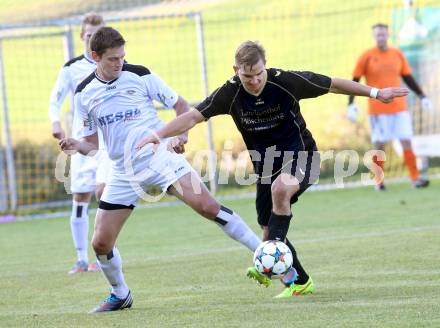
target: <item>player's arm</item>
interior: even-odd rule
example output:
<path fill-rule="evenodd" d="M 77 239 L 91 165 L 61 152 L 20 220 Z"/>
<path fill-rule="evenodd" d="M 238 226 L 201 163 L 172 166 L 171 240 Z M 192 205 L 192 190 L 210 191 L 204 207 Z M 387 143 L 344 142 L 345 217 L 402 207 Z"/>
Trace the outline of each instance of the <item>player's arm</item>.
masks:
<path fill-rule="evenodd" d="M 161 139 L 180 135 L 185 133 L 197 124 L 205 120 L 205 117 L 197 110 L 192 110 L 180 115 L 171 121 L 163 127 L 155 132 L 156 133 L 145 138 L 138 144 L 136 148 L 139 149 L 146 145 L 150 143 L 159 144 Z"/>
<path fill-rule="evenodd" d="M 186 132 L 192 128 L 197 124 L 202 122 L 214 116 L 224 114 L 228 114 L 230 109 L 233 96 L 232 96 L 237 89 L 234 81 L 229 80 L 221 87 L 217 89 L 208 97 L 199 104 L 197 105 L 195 109 L 180 115 L 150 136 L 143 139 L 135 148 L 139 149 L 150 143 L 158 144 L 162 138 L 165 138 L 179 135 Z"/>
<path fill-rule="evenodd" d="M 88 111 L 86 106 L 82 104 L 81 99 L 81 91 L 78 86 L 74 98 L 74 106 L 76 113 L 82 118 L 83 124 L 83 129 L 82 133 L 83 137 L 78 140 L 73 138 L 64 138 L 60 140 L 59 144 L 62 150 L 69 154 L 78 152 L 84 155 L 88 155 L 93 156 L 99 148 L 99 142 L 96 123 L 93 117 Z"/>
<path fill-rule="evenodd" d="M 409 90 L 406 88 L 394 87 L 378 89 L 353 81 L 345 79 L 337 78 L 332 78 L 331 86 L 330 87 L 329 92 L 339 94 L 343 94 L 355 96 L 362 96 L 374 98 L 384 103 L 388 103 L 392 101 L 395 97 L 402 97 L 408 95 Z"/>
<path fill-rule="evenodd" d="M 51 93 L 48 112 L 50 120 L 52 124 L 52 134 L 54 138 L 60 139 L 65 138 L 65 132 L 62 127 L 60 118 L 62 105 L 64 101 L 66 96 L 70 90 L 69 82 L 70 80 L 69 73 L 66 67 L 63 67 L 60 72 Z"/>
<path fill-rule="evenodd" d="M 403 75 L 402 78 L 408 87 L 408 88 L 414 92 L 421 98 L 425 97 L 425 95 L 422 90 L 418 83 L 415 80 L 412 74 L 408 74 L 410 75 Z"/>
<path fill-rule="evenodd" d="M 59 141 L 59 144 L 62 150 L 69 154 L 77 152 L 81 153 L 83 155 L 94 155 L 99 148 L 98 134 L 95 132 L 94 134 L 83 137 L 81 139 L 77 140 L 73 138 L 64 138 Z"/>
<path fill-rule="evenodd" d="M 355 96 L 356 95 L 349 95 L 348 105 L 349 105 L 353 104 Z M 352 81 L 357 82 L 361 81 L 360 80 L 360 77 L 354 77 L 353 76 Z"/>
<path fill-rule="evenodd" d="M 410 90 L 411 89 L 420 98 L 421 106 L 424 111 L 430 111 L 432 107 L 432 103 L 422 90 L 421 88 L 414 78 L 412 74 L 408 74 L 406 75 L 402 75 L 402 78 Z"/>
<path fill-rule="evenodd" d="M 205 120 L 204 116 L 197 110 L 193 110 L 179 116 L 172 121 L 156 132 L 158 138 L 165 138 L 179 135 L 185 133 L 192 128 L 197 124 Z"/>
<path fill-rule="evenodd" d="M 184 131 L 182 134 L 178 135 L 175 139 L 171 140 L 169 146 L 177 153 L 182 153 L 185 151 L 184 146 L 188 141 L 188 131 Z M 178 117 L 189 111 L 189 107 L 190 107 L 188 103 L 183 97 L 179 96 L 177 101 L 173 107 L 176 113 L 176 117 Z"/>
<path fill-rule="evenodd" d="M 147 91 L 151 98 L 163 104 L 165 107 L 174 109 L 177 117 L 180 117 L 189 111 L 189 104 L 184 98 L 180 96 L 172 89 L 157 75 L 149 70 L 149 74 L 145 74 L 143 77 L 146 87 Z M 170 150 L 173 149 L 177 153 L 184 153 L 184 146 L 188 140 L 188 134 L 186 130 L 185 130 L 177 134 L 173 134 L 177 137 L 169 141 L 167 146 Z"/>
<path fill-rule="evenodd" d="M 415 92 L 420 99 L 421 109 L 426 112 L 430 112 L 432 109 L 432 103 L 422 90 L 418 83 L 415 80 L 412 74 L 412 71 L 409 63 L 405 56 L 401 50 L 397 50 L 397 54 L 400 59 L 402 64 L 400 74 L 402 78 L 408 87 L 414 92 Z"/>

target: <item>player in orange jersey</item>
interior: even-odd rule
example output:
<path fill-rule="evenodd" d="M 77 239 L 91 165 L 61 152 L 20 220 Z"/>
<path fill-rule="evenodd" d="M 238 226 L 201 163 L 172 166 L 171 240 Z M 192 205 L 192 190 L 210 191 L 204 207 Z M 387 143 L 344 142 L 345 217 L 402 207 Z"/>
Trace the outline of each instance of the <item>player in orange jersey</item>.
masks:
<path fill-rule="evenodd" d="M 401 86 L 401 77 L 410 89 L 420 97 L 421 106 L 424 111 L 428 111 L 432 108 L 431 103 L 412 76 L 411 67 L 403 54 L 399 49 L 388 46 L 389 33 L 387 24 L 378 23 L 373 26 L 373 35 L 376 42 L 376 47 L 366 50 L 359 58 L 353 73 L 353 80 L 357 82 L 364 76 L 368 85 L 378 88 Z M 429 180 L 421 177 L 416 165 L 416 158 L 412 150 L 411 139 L 413 134 L 410 114 L 407 109 L 405 98 L 396 98 L 390 103 L 384 103 L 370 97 L 368 110 L 371 129 L 371 139 L 375 149 L 384 150 L 385 143 L 393 139 L 398 139 L 402 145 L 405 163 L 414 187 L 419 188 L 429 186 Z M 376 180 L 376 190 L 386 190 L 383 181 L 383 172 L 384 159 L 374 155 L 373 160 L 377 166 L 376 177 L 382 177 Z M 356 123 L 359 110 L 354 103 L 354 96 L 350 95 L 347 118 Z"/>

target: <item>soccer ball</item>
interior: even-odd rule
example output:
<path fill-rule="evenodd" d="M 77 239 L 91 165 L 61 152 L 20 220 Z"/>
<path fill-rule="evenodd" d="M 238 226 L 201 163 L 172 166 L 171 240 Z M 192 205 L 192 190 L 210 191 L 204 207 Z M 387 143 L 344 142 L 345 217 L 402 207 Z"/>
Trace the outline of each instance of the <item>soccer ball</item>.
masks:
<path fill-rule="evenodd" d="M 291 252 L 287 245 L 282 242 L 278 241 L 270 240 L 271 241 L 266 241 L 260 244 L 255 251 L 254 256 L 254 265 L 258 272 L 262 273 L 270 278 L 279 276 L 285 274 L 292 265 L 293 261 L 292 253 Z"/>

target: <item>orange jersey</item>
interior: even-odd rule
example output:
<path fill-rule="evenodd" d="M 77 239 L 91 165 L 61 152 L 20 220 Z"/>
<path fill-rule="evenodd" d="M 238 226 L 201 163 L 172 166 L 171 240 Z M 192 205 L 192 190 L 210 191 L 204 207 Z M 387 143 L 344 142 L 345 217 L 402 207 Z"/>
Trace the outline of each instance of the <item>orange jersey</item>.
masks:
<path fill-rule="evenodd" d="M 358 78 L 365 76 L 367 85 L 378 88 L 395 87 L 401 87 L 401 76 L 411 74 L 411 69 L 409 64 L 403 54 L 399 49 L 390 47 L 385 52 L 376 47 L 364 52 L 359 58 L 353 73 L 353 77 Z M 369 100 L 369 114 L 390 114 L 400 112 L 406 110 L 406 99 L 403 97 L 396 98 L 390 103 L 386 104 L 371 98 Z"/>

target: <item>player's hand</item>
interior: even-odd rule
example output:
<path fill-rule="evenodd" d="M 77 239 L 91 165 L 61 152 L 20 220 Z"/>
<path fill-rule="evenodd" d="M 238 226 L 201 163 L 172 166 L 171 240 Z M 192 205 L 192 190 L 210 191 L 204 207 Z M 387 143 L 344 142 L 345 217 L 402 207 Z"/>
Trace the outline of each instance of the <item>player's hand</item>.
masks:
<path fill-rule="evenodd" d="M 67 154 L 73 154 L 75 153 L 79 150 L 80 146 L 80 142 L 77 140 L 73 138 L 64 138 L 59 141 L 59 144 L 62 150 Z"/>
<path fill-rule="evenodd" d="M 65 133 L 61 126 L 61 123 L 59 122 L 53 122 L 52 125 L 52 133 L 53 137 L 60 140 L 66 137 Z"/>
<path fill-rule="evenodd" d="M 420 99 L 421 108 L 425 113 L 429 113 L 431 112 L 433 107 L 432 103 L 428 97 L 424 96 Z"/>
<path fill-rule="evenodd" d="M 138 150 L 139 150 L 148 144 L 153 144 L 153 149 L 156 149 L 157 147 L 160 143 L 160 139 L 155 135 L 150 135 L 140 141 L 136 146 L 135 148 Z"/>
<path fill-rule="evenodd" d="M 399 97 L 403 97 L 408 95 L 409 91 L 407 88 L 400 88 L 392 87 L 390 88 L 384 88 L 379 90 L 377 95 L 377 99 L 382 102 L 385 103 L 390 103 L 394 98 Z"/>
<path fill-rule="evenodd" d="M 187 142 L 188 138 L 184 135 L 180 135 L 182 136 L 173 137 L 168 143 L 167 148 L 168 151 L 173 151 L 179 154 L 183 153 L 185 152 L 185 148 L 184 146 Z"/>
<path fill-rule="evenodd" d="M 358 120 L 359 110 L 357 106 L 353 103 L 347 107 L 347 109 L 346 116 L 348 120 L 352 121 L 350 122 L 356 123 Z"/>

